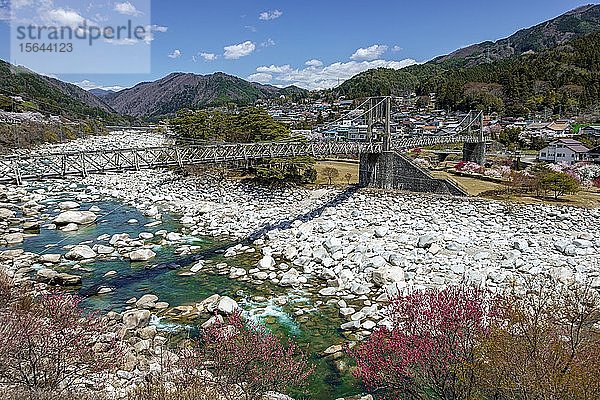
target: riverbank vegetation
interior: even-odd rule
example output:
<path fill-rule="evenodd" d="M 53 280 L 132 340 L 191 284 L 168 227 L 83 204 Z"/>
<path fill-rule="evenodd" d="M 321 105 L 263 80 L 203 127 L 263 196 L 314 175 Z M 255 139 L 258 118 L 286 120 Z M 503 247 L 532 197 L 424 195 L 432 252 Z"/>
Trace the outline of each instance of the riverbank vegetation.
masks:
<path fill-rule="evenodd" d="M 391 299 L 382 324 L 364 342 L 348 347 L 347 354 L 355 363 L 352 372 L 376 399 L 469 400 L 557 399 L 590 400 L 600 397 L 600 297 L 591 284 L 563 283 L 553 278 L 540 276 L 521 283 L 508 293 L 500 294 L 465 285 L 411 292 Z M 51 395 L 65 398 L 100 399 L 108 398 L 102 387 L 109 375 L 120 369 L 128 343 L 112 332 L 103 317 L 81 311 L 77 296 L 61 293 L 42 296 L 16 288 L 10 278 L 0 273 L 0 383 L 4 389 L 2 399 L 47 399 Z M 128 400 L 208 399 L 212 398 L 258 400 L 267 392 L 298 393 L 309 383 L 314 369 L 306 354 L 292 341 L 278 337 L 262 326 L 246 320 L 237 312 L 224 319 L 219 314 L 201 330 L 198 340 L 185 339 L 156 350 L 162 355 L 160 364 L 150 369 L 142 383 L 131 389 Z"/>
<path fill-rule="evenodd" d="M 381 399 L 465 400 L 470 399 L 557 399 L 590 400 L 600 398 L 600 334 L 598 330 L 600 303 L 597 291 L 588 285 L 562 285 L 551 279 L 539 278 L 527 282 L 524 287 L 504 296 L 495 296 L 479 289 L 463 286 L 412 293 L 393 300 L 388 313 L 389 324 L 372 334 L 366 342 L 349 352 L 357 364 L 355 374 L 367 389 Z"/>
<path fill-rule="evenodd" d="M 0 271 L 0 383 L 15 389 L 34 393 L 39 391 L 58 395 L 69 390 L 76 382 L 93 374 L 106 373 L 116 370 L 120 353 L 116 341 L 116 335 L 102 336 L 108 334 L 106 321 L 93 314 L 87 314 L 79 308 L 80 298 L 67 293 L 53 293 L 45 295 L 35 295 L 30 288 L 15 287 L 10 278 Z"/>
<path fill-rule="evenodd" d="M 101 135 L 109 133 L 102 122 L 97 120 L 90 119 L 72 123 L 55 122 L 57 123 L 31 121 L 12 125 L 6 124 L 0 125 L 0 152 L 15 149 L 29 149 L 44 143 L 61 143 L 67 141 L 92 135 Z"/>
<path fill-rule="evenodd" d="M 178 142 L 183 144 L 242 143 L 250 143 L 280 141 L 303 140 L 297 138 L 293 138 L 289 127 L 277 121 L 264 110 L 260 108 L 249 107 L 242 109 L 239 113 L 202 110 L 197 111 L 185 110 L 179 112 L 177 116 L 170 121 L 171 128 L 178 136 Z M 251 173 L 255 175 L 258 180 L 269 182 L 314 183 L 317 175 L 314 166 L 314 159 L 310 157 L 293 157 L 295 158 L 260 160 L 248 166 Z"/>
<path fill-rule="evenodd" d="M 392 299 L 386 312 L 385 322 L 365 341 L 347 350 L 347 354 L 356 363 L 352 370 L 367 392 L 377 399 L 468 400 L 566 399 L 591 400 L 600 397 L 600 297 L 590 284 L 562 283 L 549 277 L 540 277 L 523 282 L 509 293 L 497 294 L 466 285 L 412 292 Z M 0 278 L 0 353 L 0 382 L 4 389 L 2 399 L 43 399 L 59 396 L 64 398 L 107 399 L 105 392 L 90 389 L 120 368 L 126 344 L 108 329 L 105 319 L 95 314 L 86 314 L 78 306 L 78 297 L 62 293 L 36 297 L 14 287 L 10 279 L 2 274 Z M 163 355 L 160 365 L 151 369 L 141 384 L 131 390 L 128 400 L 210 399 L 214 398 L 260 400 L 266 392 L 299 393 L 309 382 L 315 368 L 294 342 L 276 336 L 262 326 L 246 320 L 237 312 L 225 320 L 216 315 L 212 324 L 202 329 L 198 340 L 182 340 L 178 345 L 156 350 Z"/>
<path fill-rule="evenodd" d="M 57 292 L 44 295 L 36 294 L 33 287 L 19 287 L 0 269 L 0 387 L 3 393 L 0 398 L 38 400 L 61 397 L 65 399 L 95 399 L 102 400 L 111 398 L 104 386 L 112 374 L 123 368 L 127 357 L 127 350 L 135 343 L 125 340 L 127 329 L 115 333 L 105 317 L 84 311 L 80 306 L 80 297 L 63 292 Z M 149 370 L 140 384 L 131 387 L 128 400 L 223 399 L 259 400 L 268 392 L 298 392 L 308 385 L 314 367 L 300 348 L 292 341 L 285 340 L 268 331 L 262 326 L 246 320 L 238 313 L 230 314 L 225 322 L 221 315 L 215 314 L 211 324 L 202 328 L 197 340 L 186 340 L 154 349 L 160 356 L 160 363 Z"/>

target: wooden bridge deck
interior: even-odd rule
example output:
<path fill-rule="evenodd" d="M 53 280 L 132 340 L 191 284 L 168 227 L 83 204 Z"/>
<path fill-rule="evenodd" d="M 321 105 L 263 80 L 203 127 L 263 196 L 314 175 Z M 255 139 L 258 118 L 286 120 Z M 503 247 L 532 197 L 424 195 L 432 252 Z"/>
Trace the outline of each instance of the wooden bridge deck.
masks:
<path fill-rule="evenodd" d="M 340 142 L 308 142 L 304 143 L 284 142 L 268 142 L 264 143 L 238 144 L 225 144 L 201 146 L 180 146 L 120 149 L 114 150 L 94 150 L 82 152 L 51 153 L 42 155 L 18 156 L 9 156 L 0 158 L 0 183 L 20 183 L 25 180 L 42 180 L 52 178 L 61 178 L 69 176 L 85 176 L 89 174 L 184 166 L 235 161 L 245 161 L 261 159 L 297 157 L 302 156 L 322 157 L 333 155 L 359 155 L 363 153 L 381 153 L 384 146 L 380 143 Z M 474 135 L 427 137 L 402 139 L 391 143 L 392 150 L 401 150 L 441 144 L 462 143 L 475 143 L 480 140 Z"/>

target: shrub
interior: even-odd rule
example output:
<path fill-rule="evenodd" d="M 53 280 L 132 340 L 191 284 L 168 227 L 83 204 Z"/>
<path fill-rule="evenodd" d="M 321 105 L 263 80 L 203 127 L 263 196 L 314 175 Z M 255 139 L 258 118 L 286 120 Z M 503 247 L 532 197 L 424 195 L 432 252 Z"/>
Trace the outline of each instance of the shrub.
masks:
<path fill-rule="evenodd" d="M 119 352 L 113 340 L 103 343 L 96 342 L 99 336 L 108 331 L 105 323 L 92 315 L 86 315 L 78 307 L 80 300 L 77 296 L 59 293 L 35 299 L 30 296 L 23 296 L 10 306 L 0 309 L 0 383 L 32 390 L 54 391 L 59 393 L 70 388 L 77 379 L 117 367 Z"/>
<path fill-rule="evenodd" d="M 43 141 L 45 142 L 52 143 L 56 143 L 60 141 L 60 140 L 56 132 L 55 132 L 48 129 L 44 131 L 43 136 Z"/>
<path fill-rule="evenodd" d="M 597 292 L 586 286 L 564 287 L 549 279 L 537 279 L 529 283 L 526 291 L 508 296 L 499 309 L 498 317 L 479 350 L 482 367 L 478 371 L 481 386 L 489 398 L 590 400 L 600 398 L 600 337 L 594 327 L 600 317 L 600 305 Z"/>
<path fill-rule="evenodd" d="M 344 176 L 345 180 L 346 180 L 348 185 L 350 185 L 350 182 L 353 176 L 351 173 L 346 173 Z"/>
<path fill-rule="evenodd" d="M 416 293 L 394 300 L 389 311 L 390 326 L 375 331 L 368 340 L 350 353 L 356 359 L 357 367 L 355 374 L 372 393 L 388 399 L 431 399 L 460 400 L 483 399 L 590 400 L 600 398 L 600 334 L 597 329 L 600 318 L 600 300 L 598 292 L 590 286 L 571 283 L 567 286 L 551 278 L 542 277 L 525 282 L 525 287 L 507 295 L 490 299 L 480 290 L 462 287 Z"/>
<path fill-rule="evenodd" d="M 544 193 L 553 192 L 554 198 L 557 199 L 562 196 L 569 193 L 576 193 L 580 188 L 580 184 L 575 178 L 568 174 L 560 172 L 549 172 L 545 173 L 541 173 L 538 177 L 538 186 Z"/>
<path fill-rule="evenodd" d="M 389 309 L 390 326 L 381 328 L 373 333 L 367 341 L 350 352 L 357 365 L 355 373 L 369 391 L 379 394 L 382 398 L 393 399 L 403 398 L 412 399 L 430 398 L 435 399 L 465 399 L 470 397 L 475 385 L 474 360 L 476 341 L 485 330 L 490 307 L 481 290 L 464 287 L 452 287 L 439 291 L 431 290 L 413 293 L 393 300 Z"/>
<path fill-rule="evenodd" d="M 456 171 L 465 173 L 470 174 L 475 174 L 484 173 L 485 169 L 477 163 L 461 161 L 457 165 L 456 163 L 455 169 Z"/>
<path fill-rule="evenodd" d="M 13 389 L 7 389 L 0 392 L 0 400 L 57 400 L 57 393 L 52 391 L 42 390 L 29 390 L 17 389 L 11 388 Z M 109 400 L 109 397 L 104 394 L 100 393 L 86 391 L 73 393 L 69 392 L 60 393 L 60 400 Z"/>
<path fill-rule="evenodd" d="M 304 387 L 314 368 L 295 344 L 285 342 L 259 325 L 243 320 L 239 314 L 234 314 L 229 319 L 228 324 L 218 323 L 204 330 L 199 344 L 182 354 L 181 362 L 185 370 L 190 371 L 184 376 L 196 376 L 187 383 L 196 384 L 200 381 L 206 388 L 211 388 L 223 398 L 232 399 L 258 400 L 268 391 L 283 392 Z"/>
<path fill-rule="evenodd" d="M 14 289 L 13 287 L 13 283 L 12 279 L 8 276 L 4 270 L 0 269 L 0 308 L 6 307 L 7 304 L 12 301 Z"/>
<path fill-rule="evenodd" d="M 530 173 L 526 171 L 512 171 L 505 176 L 505 184 L 508 192 L 515 191 L 522 191 L 527 192 L 534 191 L 536 187 L 536 177 Z"/>

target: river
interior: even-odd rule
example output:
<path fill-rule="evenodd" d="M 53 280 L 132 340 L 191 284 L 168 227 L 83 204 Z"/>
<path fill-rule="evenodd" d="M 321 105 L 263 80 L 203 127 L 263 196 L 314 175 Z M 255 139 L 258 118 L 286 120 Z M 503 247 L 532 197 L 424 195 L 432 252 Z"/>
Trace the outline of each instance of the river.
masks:
<path fill-rule="evenodd" d="M 232 245 L 229 241 L 206 237 L 186 237 L 186 243 L 197 247 L 194 254 L 186 256 L 175 255 L 176 247 L 160 246 L 158 239 L 154 250 L 158 256 L 148 262 L 132 263 L 119 257 L 100 259 L 84 264 L 73 262 L 55 269 L 80 275 L 84 284 L 78 291 L 85 299 L 81 305 L 87 309 L 104 312 L 124 310 L 128 299 L 151 293 L 173 306 L 197 303 L 216 293 L 232 297 L 239 303 L 247 317 L 266 326 L 276 334 L 294 338 L 310 355 L 316 366 L 314 378 L 309 387 L 307 397 L 313 399 L 332 399 L 354 395 L 360 392 L 354 379 L 346 372 L 341 373 L 332 360 L 328 360 L 318 355 L 330 345 L 342 343 L 345 339 L 338 328 L 342 322 L 336 305 L 324 303 L 305 292 L 284 288 L 267 283 L 257 285 L 249 280 L 230 280 L 226 274 L 201 271 L 194 275 L 186 274 L 192 264 L 200 258 L 211 264 L 226 263 L 231 266 L 249 269 L 254 268 L 260 257 L 260 251 L 233 258 L 225 258 L 222 250 Z M 114 201 L 97 201 L 92 203 L 80 202 L 82 211 L 94 206 L 101 208 L 96 224 L 71 232 L 52 230 L 43 225 L 39 234 L 26 237 L 23 243 L 14 247 L 38 254 L 49 253 L 67 253 L 65 247 L 83 244 L 93 245 L 99 236 L 127 233 L 132 237 L 136 237 L 142 232 L 155 232 L 163 229 L 172 232 L 180 232 L 179 216 L 164 214 L 160 224 L 151 228 L 143 226 L 157 221 L 147 218 L 134 207 Z M 194 335 L 201 320 L 182 323 L 165 317 L 152 319 L 158 328 L 175 336 Z M 46 216 L 50 220 L 59 213 L 53 205 L 73 198 L 66 192 L 63 197 L 55 196 L 42 202 L 49 210 Z M 113 288 L 112 293 L 97 294 L 100 287 Z M 108 271 L 115 271 L 117 275 L 105 276 Z M 347 365 L 346 360 L 337 360 L 338 364 Z M 133 219 L 139 221 L 133 224 L 128 222 Z"/>

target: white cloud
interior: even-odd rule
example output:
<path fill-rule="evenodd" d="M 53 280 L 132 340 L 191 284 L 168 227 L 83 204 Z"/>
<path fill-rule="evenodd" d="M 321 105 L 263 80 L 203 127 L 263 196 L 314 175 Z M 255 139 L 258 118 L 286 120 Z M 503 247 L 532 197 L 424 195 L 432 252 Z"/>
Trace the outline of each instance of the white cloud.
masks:
<path fill-rule="evenodd" d="M 10 21 L 11 19 L 11 11 L 8 5 L 5 6 L 3 2 L 2 4 L 0 1 L 0 21 Z"/>
<path fill-rule="evenodd" d="M 311 67 L 319 67 L 323 66 L 323 62 L 320 60 L 316 59 L 312 59 L 305 62 L 305 65 Z"/>
<path fill-rule="evenodd" d="M 273 11 L 266 11 L 259 14 L 259 19 L 261 20 L 265 20 L 265 21 L 277 19 L 283 15 L 283 12 L 279 10 L 275 10 Z"/>
<path fill-rule="evenodd" d="M 55 25 L 61 26 L 76 27 L 83 23 L 85 20 L 85 18 L 75 11 L 71 10 L 67 10 L 62 8 L 58 8 L 49 10 L 44 16 L 45 20 Z"/>
<path fill-rule="evenodd" d="M 261 43 L 261 47 L 265 48 L 268 47 L 275 46 L 276 44 L 274 40 L 270 38 L 269 37 L 266 41 Z"/>
<path fill-rule="evenodd" d="M 248 76 L 247 79 L 248 81 L 253 82 L 264 83 L 262 84 L 268 83 L 273 79 L 273 75 L 267 73 L 263 73 L 259 72 Z"/>
<path fill-rule="evenodd" d="M 218 57 L 218 55 L 211 53 L 201 52 L 203 53 L 199 53 L 199 56 L 203 58 L 206 61 L 215 61 Z"/>
<path fill-rule="evenodd" d="M 163 33 L 167 32 L 168 28 L 169 27 L 157 25 L 153 25 L 150 27 L 152 31 L 157 32 Z"/>
<path fill-rule="evenodd" d="M 298 70 L 287 65 L 277 66 L 273 65 L 269 66 L 261 66 L 256 69 L 257 73 L 271 74 L 274 84 L 283 86 L 294 85 L 311 90 L 326 89 L 334 87 L 340 83 L 360 73 L 370 69 L 381 68 L 400 69 L 410 65 L 416 64 L 416 60 L 407 59 L 399 61 L 380 60 L 339 62 L 324 66 L 316 66 L 317 63 L 312 63 L 306 67 Z"/>
<path fill-rule="evenodd" d="M 155 40 L 155 33 L 164 33 L 168 31 L 168 27 L 154 24 L 152 25 L 145 25 L 145 31 L 143 35 L 143 39 L 141 41 L 133 38 L 115 39 L 106 39 L 105 41 L 112 44 L 117 45 L 135 45 L 143 42 L 150 45 L 152 41 Z"/>
<path fill-rule="evenodd" d="M 257 32 L 257 31 L 256 27 L 249 25 L 248 25 L 243 28 L 250 30 L 252 32 Z"/>
<path fill-rule="evenodd" d="M 144 41 L 146 44 L 150 44 L 155 38 L 155 32 L 162 33 L 163 33 L 167 32 L 168 28 L 169 27 L 154 24 L 152 25 L 145 25 Z"/>
<path fill-rule="evenodd" d="M 125 87 L 117 85 L 101 85 L 89 80 L 81 80 L 83 81 L 75 82 L 71 82 L 75 85 L 76 85 L 85 90 L 98 89 L 106 90 L 119 91 L 125 89 Z"/>
<path fill-rule="evenodd" d="M 352 60 L 359 61 L 365 60 L 368 61 L 376 60 L 388 50 L 388 46 L 384 45 L 379 45 L 375 44 L 366 48 L 360 48 L 356 50 L 354 54 L 350 57 Z"/>
<path fill-rule="evenodd" d="M 398 52 L 402 50 L 402 48 L 400 46 L 396 45 L 392 47 L 391 51 L 394 52 Z"/>
<path fill-rule="evenodd" d="M 172 53 L 168 55 L 169 58 L 176 59 L 181 57 L 182 56 L 182 52 L 178 49 L 175 49 Z"/>
<path fill-rule="evenodd" d="M 126 15 L 137 16 L 141 14 L 136 8 L 134 5 L 129 2 L 124 2 L 122 3 L 116 3 L 115 6 L 114 10 L 121 14 Z"/>
<path fill-rule="evenodd" d="M 274 65 L 268 66 L 263 66 L 256 68 L 257 72 L 270 73 L 288 73 L 293 71 L 293 68 L 289 65 L 285 64 L 287 65 L 278 66 Z"/>
<path fill-rule="evenodd" d="M 250 55 L 256 49 L 256 45 L 250 41 L 245 41 L 245 42 L 238 44 L 224 47 L 224 58 L 229 59 L 238 59 Z"/>
<path fill-rule="evenodd" d="M 14 9 L 18 9 L 30 6 L 34 4 L 34 1 L 32 0 L 12 0 L 8 3 L 10 3 L 10 7 L 11 7 Z"/>

